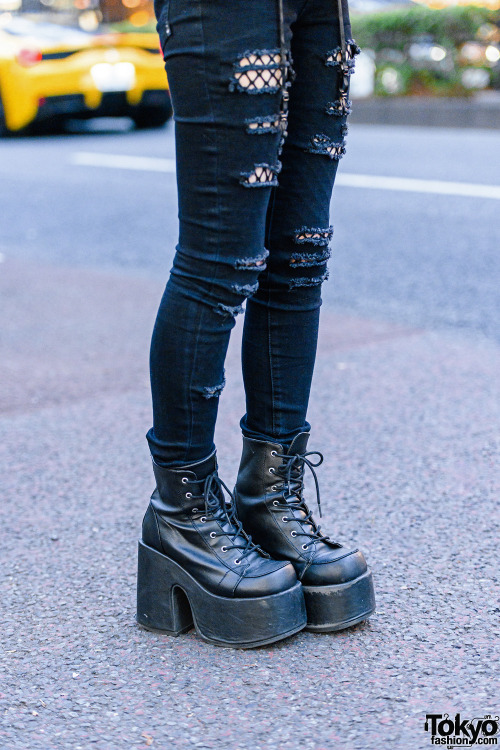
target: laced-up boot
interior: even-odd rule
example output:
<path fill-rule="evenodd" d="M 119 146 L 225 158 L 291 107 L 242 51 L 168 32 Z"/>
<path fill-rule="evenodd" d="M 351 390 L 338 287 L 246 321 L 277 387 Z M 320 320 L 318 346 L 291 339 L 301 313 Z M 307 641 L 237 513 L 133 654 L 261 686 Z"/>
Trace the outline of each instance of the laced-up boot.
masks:
<path fill-rule="evenodd" d="M 325 536 L 317 525 L 303 497 L 305 466 L 311 470 L 315 481 L 318 509 L 321 516 L 319 487 L 315 469 L 324 460 L 320 452 L 306 452 L 309 433 L 304 432 L 297 435 L 287 452 L 280 444 L 243 437 L 243 452 L 235 490 L 235 498 L 238 514 L 246 531 L 275 559 L 291 561 L 303 586 L 308 618 L 306 629 L 321 632 L 340 630 L 366 619 L 374 611 L 375 605 L 372 577 L 362 553 L 356 549 L 349 549 Z M 318 456 L 319 460 L 313 462 L 310 456 Z"/>
<path fill-rule="evenodd" d="M 271 643 L 296 633 L 306 625 L 306 616 L 302 589 L 292 565 L 285 561 L 275 561 L 246 535 L 237 517 L 233 497 L 218 475 L 215 452 L 205 460 L 180 468 L 165 468 L 152 462 L 157 485 L 143 520 L 142 537 L 139 546 L 137 592 L 137 622 L 145 627 L 172 635 L 184 633 L 194 626 L 204 640 L 219 645 L 245 648 Z"/>

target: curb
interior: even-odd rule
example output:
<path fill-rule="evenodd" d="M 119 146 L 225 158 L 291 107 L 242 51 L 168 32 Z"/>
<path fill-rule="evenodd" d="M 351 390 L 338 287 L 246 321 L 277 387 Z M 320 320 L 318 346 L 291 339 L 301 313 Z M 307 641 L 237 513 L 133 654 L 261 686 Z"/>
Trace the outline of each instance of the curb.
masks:
<path fill-rule="evenodd" d="M 488 92 L 483 94 L 469 98 L 397 97 L 381 97 L 366 99 L 354 99 L 350 118 L 351 123 L 386 125 L 410 125 L 439 127 L 500 129 L 500 93 Z"/>

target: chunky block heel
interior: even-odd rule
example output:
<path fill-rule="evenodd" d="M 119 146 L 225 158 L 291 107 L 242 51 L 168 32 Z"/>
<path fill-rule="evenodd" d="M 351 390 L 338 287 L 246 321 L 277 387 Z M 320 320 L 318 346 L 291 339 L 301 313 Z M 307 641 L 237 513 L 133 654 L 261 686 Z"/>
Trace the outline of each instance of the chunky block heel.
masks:
<path fill-rule="evenodd" d="M 137 622 L 148 630 L 159 631 L 172 636 L 178 636 L 190 630 L 194 625 L 188 600 L 182 591 L 175 586 L 176 581 L 172 576 L 165 557 L 151 548 L 139 541 L 138 552 L 137 601 Z"/>
<path fill-rule="evenodd" d="M 367 572 L 355 579 L 342 584 L 315 586 L 303 586 L 304 595 L 307 609 L 307 623 L 306 630 L 314 632 L 328 632 L 340 630 L 356 624 L 368 618 L 375 610 L 375 599 L 371 571 Z"/>
<path fill-rule="evenodd" d="M 208 591 L 177 563 L 139 540 L 138 571 L 137 622 L 148 629 L 176 636 L 189 630 L 194 624 L 197 632 L 204 640 L 215 645 L 247 648 L 265 645 L 292 635 L 304 628 L 307 619 L 301 584 L 297 582 L 292 588 L 272 595 L 248 598 L 232 598 L 219 596 Z"/>

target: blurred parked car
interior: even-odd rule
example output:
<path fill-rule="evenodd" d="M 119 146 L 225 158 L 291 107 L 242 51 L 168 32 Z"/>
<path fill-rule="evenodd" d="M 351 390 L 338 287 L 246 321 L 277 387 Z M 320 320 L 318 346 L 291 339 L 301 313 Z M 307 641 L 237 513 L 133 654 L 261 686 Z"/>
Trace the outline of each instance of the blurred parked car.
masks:
<path fill-rule="evenodd" d="M 0 19 L 0 133 L 18 132 L 30 124 L 50 119 L 71 117 L 130 116 L 138 127 L 160 127 L 172 116 L 172 110 L 163 60 L 159 50 L 157 34 L 147 32 L 113 33 L 100 30 L 92 33 L 33 18 L 4 14 Z"/>

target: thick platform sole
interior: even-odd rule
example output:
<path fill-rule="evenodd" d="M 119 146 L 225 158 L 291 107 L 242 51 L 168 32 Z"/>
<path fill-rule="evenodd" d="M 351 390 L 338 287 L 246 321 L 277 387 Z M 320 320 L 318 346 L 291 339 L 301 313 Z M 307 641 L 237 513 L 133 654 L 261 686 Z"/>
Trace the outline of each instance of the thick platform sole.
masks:
<path fill-rule="evenodd" d="M 292 588 L 277 594 L 255 598 L 227 598 L 213 594 L 204 588 L 178 564 L 163 554 L 139 541 L 137 591 L 137 622 L 146 629 L 177 637 L 194 627 L 201 638 L 214 645 L 238 648 L 250 648 L 268 644 L 288 637 L 303 629 L 307 621 L 303 592 L 299 582 Z"/>
<path fill-rule="evenodd" d="M 367 572 L 352 581 L 342 584 L 326 586 L 303 586 L 308 621 L 305 629 L 314 632 L 328 632 L 340 630 L 356 624 L 368 618 L 375 610 L 375 598 L 371 571 Z"/>

